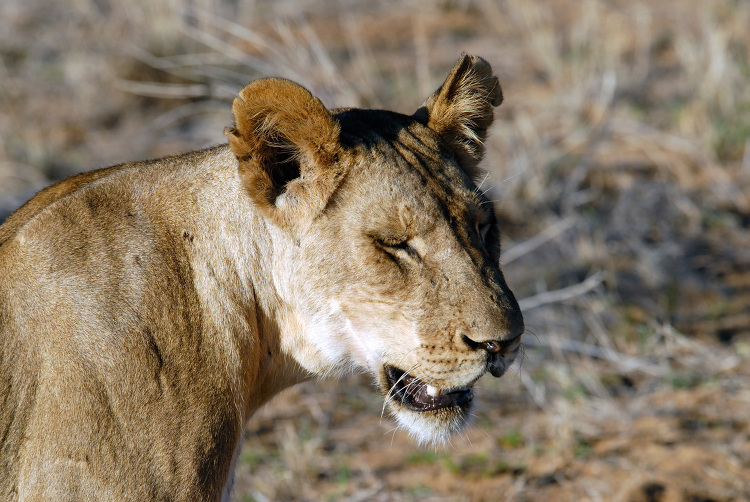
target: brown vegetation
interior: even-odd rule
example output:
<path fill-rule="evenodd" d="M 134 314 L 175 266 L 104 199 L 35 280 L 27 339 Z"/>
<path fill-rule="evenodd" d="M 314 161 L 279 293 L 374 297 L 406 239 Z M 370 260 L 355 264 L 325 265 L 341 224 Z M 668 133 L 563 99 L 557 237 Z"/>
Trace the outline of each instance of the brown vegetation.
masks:
<path fill-rule="evenodd" d="M 215 0 L 147 2 L 64 2 L 9 0 L 0 7 L 0 204 L 3 217 L 51 180 L 102 165 L 174 153 L 223 141 L 232 96 L 254 77 L 277 75 L 299 81 L 330 106 L 385 107 L 410 112 L 433 90 L 461 51 L 483 55 L 500 76 L 505 98 L 487 144 L 485 188 L 497 202 L 504 232 L 504 272 L 521 303 L 529 329 L 525 359 L 515 373 L 479 387 L 476 427 L 442 451 L 420 450 L 380 415 L 380 400 L 364 378 L 304 385 L 277 399 L 250 422 L 238 473 L 236 500 L 480 500 L 743 501 L 750 491 L 750 172 L 750 4 L 733 0 L 706 2 L 456 0 L 401 2 L 254 1 L 237 4 Z"/>

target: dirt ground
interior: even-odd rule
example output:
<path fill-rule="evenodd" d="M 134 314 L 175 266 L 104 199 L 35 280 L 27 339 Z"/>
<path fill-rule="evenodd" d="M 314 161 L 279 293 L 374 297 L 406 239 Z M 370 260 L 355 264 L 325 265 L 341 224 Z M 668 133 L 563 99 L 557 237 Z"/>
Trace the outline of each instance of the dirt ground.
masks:
<path fill-rule="evenodd" d="M 495 202 L 504 235 L 503 270 L 523 309 L 527 327 L 524 359 L 502 380 L 484 379 L 476 391 L 475 424 L 445 449 L 421 449 L 382 412 L 382 401 L 367 376 L 353 375 L 338 381 L 308 382 L 283 393 L 249 422 L 237 472 L 234 500 L 513 501 L 725 502 L 750 500 L 750 85 L 750 3 L 741 1 L 545 0 L 334 1 L 312 0 L 171 0 L 119 2 L 112 0 L 5 0 L 0 7 L 0 220 L 48 183 L 81 171 L 120 162 L 172 154 L 222 142 L 233 95 L 249 81 L 262 76 L 285 76 L 306 85 L 329 106 L 383 107 L 409 113 L 437 86 L 461 51 L 482 55 L 496 68 L 505 96 L 487 145 L 485 188 Z"/>

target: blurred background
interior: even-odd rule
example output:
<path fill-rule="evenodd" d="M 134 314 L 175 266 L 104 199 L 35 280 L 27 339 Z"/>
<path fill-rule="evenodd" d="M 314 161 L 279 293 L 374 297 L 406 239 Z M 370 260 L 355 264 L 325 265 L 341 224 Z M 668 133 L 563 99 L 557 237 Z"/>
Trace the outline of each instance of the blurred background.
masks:
<path fill-rule="evenodd" d="M 284 393 L 249 422 L 237 473 L 235 500 L 530 501 L 740 501 L 750 494 L 750 34 L 750 1 L 553 0 L 534 2 L 519 0 L 245 0 L 4 0 L 0 6 L 0 221 L 43 186 L 75 173 L 120 162 L 163 156 L 224 142 L 223 127 L 231 123 L 230 100 L 249 81 L 264 76 L 284 76 L 305 85 L 327 105 L 386 108 L 410 114 L 440 84 L 461 51 L 481 55 L 493 65 L 506 94 L 489 139 L 482 189 L 494 200 L 504 235 L 503 270 L 522 306 L 528 327 L 524 359 L 502 380 L 483 379 L 478 386 L 475 425 L 445 449 L 420 449 L 381 412 L 382 402 L 367 377 L 308 383 Z"/>

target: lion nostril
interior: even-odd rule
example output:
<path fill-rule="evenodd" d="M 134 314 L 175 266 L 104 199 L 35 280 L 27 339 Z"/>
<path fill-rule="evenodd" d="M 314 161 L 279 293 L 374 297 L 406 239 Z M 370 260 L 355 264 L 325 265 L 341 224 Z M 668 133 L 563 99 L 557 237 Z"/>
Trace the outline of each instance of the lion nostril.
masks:
<path fill-rule="evenodd" d="M 468 337 L 464 335 L 463 338 L 464 343 L 472 350 L 483 350 L 491 354 L 495 354 L 500 352 L 503 347 L 503 343 L 499 341 L 492 340 L 488 341 L 477 342 Z"/>
<path fill-rule="evenodd" d="M 481 342 L 476 342 L 464 334 L 462 338 L 464 342 L 470 349 L 474 350 L 478 350 L 483 348 L 483 343 Z"/>
<path fill-rule="evenodd" d="M 520 335 L 503 340 L 493 340 L 477 342 L 465 335 L 462 337 L 465 344 L 472 350 L 483 350 L 492 355 L 499 354 L 509 349 L 515 345 Z"/>

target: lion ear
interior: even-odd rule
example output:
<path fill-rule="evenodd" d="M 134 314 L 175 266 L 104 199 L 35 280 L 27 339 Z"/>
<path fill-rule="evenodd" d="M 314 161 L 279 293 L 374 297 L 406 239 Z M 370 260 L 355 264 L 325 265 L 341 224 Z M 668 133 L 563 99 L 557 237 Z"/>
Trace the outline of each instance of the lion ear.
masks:
<path fill-rule="evenodd" d="M 461 167 L 471 176 L 476 175 L 476 167 L 484 155 L 484 144 L 488 129 L 494 119 L 493 108 L 501 104 L 503 100 L 502 90 L 498 80 L 493 74 L 490 64 L 480 57 L 462 54 L 439 89 L 432 94 L 417 111 L 413 116 L 418 120 L 440 134 L 452 149 Z"/>
<path fill-rule="evenodd" d="M 240 175 L 246 190 L 263 212 L 280 224 L 295 215 L 309 214 L 324 207 L 338 180 L 334 165 L 339 147 L 339 127 L 321 101 L 300 85 L 284 79 L 270 78 L 256 81 L 245 87 L 234 101 L 232 109 L 236 126 L 226 129 L 231 150 L 238 159 Z"/>

